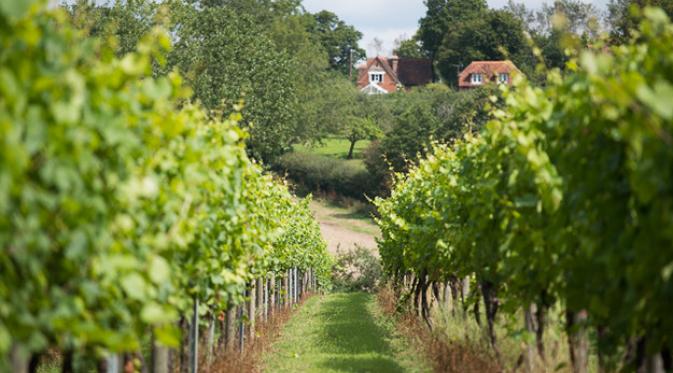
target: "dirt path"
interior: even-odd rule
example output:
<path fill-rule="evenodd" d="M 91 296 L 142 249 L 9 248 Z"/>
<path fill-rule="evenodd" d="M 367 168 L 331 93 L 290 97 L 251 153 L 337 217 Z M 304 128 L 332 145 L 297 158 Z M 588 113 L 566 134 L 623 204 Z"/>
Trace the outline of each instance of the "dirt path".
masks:
<path fill-rule="evenodd" d="M 359 213 L 352 209 L 343 208 L 334 206 L 324 201 L 314 200 L 311 204 L 311 208 L 320 224 L 322 233 L 327 242 L 330 253 L 335 253 L 340 250 L 345 251 L 350 250 L 356 245 L 374 250 L 376 250 L 377 246 L 375 238 L 379 236 L 380 232 L 370 217 Z"/>

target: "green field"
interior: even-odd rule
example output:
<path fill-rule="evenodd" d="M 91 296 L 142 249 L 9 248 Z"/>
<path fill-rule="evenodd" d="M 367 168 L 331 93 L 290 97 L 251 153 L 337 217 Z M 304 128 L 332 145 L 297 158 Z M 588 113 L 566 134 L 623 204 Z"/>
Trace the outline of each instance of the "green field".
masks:
<path fill-rule="evenodd" d="M 294 152 L 299 152 L 317 154 L 342 159 L 346 159 L 347 157 L 350 145 L 349 141 L 344 139 L 331 138 L 323 141 L 323 143 L 314 146 L 300 145 L 294 145 Z M 364 156 L 364 152 L 371 142 L 368 140 L 357 141 L 354 151 L 354 159 L 362 159 Z"/>
<path fill-rule="evenodd" d="M 297 312 L 284 328 L 281 338 L 273 347 L 272 353 L 266 357 L 264 371 L 269 372 L 426 372 L 431 371 L 421 356 L 404 337 L 395 331 L 394 321 L 383 315 L 373 295 L 362 293 L 337 293 L 310 298 Z"/>

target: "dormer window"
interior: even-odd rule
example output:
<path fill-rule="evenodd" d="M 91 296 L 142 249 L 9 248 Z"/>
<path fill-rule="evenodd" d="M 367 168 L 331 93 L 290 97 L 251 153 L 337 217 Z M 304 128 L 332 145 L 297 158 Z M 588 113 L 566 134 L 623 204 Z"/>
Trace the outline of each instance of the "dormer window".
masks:
<path fill-rule="evenodd" d="M 499 83 L 506 84 L 509 82 L 509 74 L 505 73 L 501 73 L 498 75 L 498 79 Z"/>
<path fill-rule="evenodd" d="M 370 82 L 373 83 L 382 83 L 384 78 L 384 74 L 380 72 L 373 72 L 375 73 L 370 73 Z"/>
<path fill-rule="evenodd" d="M 473 73 L 472 75 L 471 73 L 471 83 L 474 85 L 478 85 L 482 84 L 482 74 L 477 73 Z"/>

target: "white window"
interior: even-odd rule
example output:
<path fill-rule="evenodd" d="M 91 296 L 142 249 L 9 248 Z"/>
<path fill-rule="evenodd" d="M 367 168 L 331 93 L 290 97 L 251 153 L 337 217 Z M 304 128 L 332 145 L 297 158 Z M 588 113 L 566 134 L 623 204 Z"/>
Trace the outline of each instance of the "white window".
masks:
<path fill-rule="evenodd" d="M 370 82 L 375 83 L 382 83 L 384 78 L 384 74 L 382 73 L 370 73 Z"/>
<path fill-rule="evenodd" d="M 472 74 L 471 75 L 471 83 L 477 85 L 482 84 L 482 74 L 474 73 Z"/>
<path fill-rule="evenodd" d="M 505 73 L 500 73 L 498 79 L 499 82 L 502 83 L 508 83 L 509 81 L 509 74 Z"/>

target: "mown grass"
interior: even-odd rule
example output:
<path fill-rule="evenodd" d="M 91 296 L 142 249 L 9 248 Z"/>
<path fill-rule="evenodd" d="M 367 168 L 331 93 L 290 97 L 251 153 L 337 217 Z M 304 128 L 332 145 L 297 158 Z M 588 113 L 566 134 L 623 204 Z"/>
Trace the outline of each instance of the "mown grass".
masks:
<path fill-rule="evenodd" d="M 421 356 L 395 329 L 394 322 L 381 312 L 373 296 L 365 293 L 337 293 L 311 298 L 285 327 L 280 339 L 273 347 L 273 351 L 265 360 L 265 371 L 270 372 L 426 372 L 432 371 Z"/>
<path fill-rule="evenodd" d="M 318 144 L 314 146 L 300 145 L 294 145 L 294 151 L 321 155 L 341 159 L 346 159 L 349 151 L 350 144 L 348 140 L 335 138 L 331 138 L 323 141 L 322 144 Z M 355 161 L 363 158 L 364 152 L 371 142 L 367 140 L 357 141 L 353 157 Z"/>

